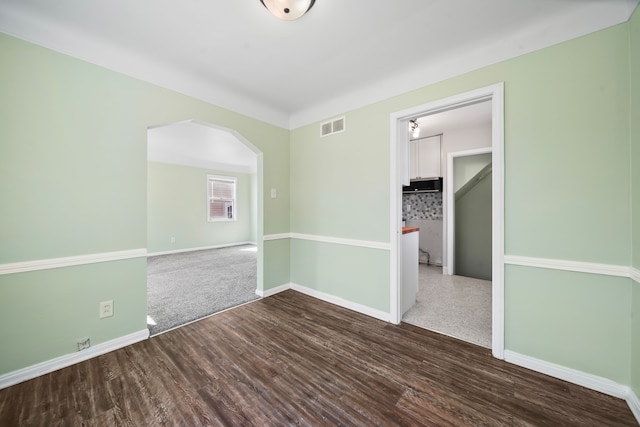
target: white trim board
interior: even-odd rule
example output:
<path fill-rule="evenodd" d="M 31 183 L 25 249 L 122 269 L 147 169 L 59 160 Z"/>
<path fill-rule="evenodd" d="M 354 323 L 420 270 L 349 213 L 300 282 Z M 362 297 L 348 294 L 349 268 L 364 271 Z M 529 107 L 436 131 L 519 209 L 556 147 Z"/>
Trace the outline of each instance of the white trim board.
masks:
<path fill-rule="evenodd" d="M 100 253 L 49 259 L 38 260 L 4 264 L 0 264 L 0 275 L 21 273 L 25 272 L 50 269 L 106 262 L 138 258 L 148 256 L 145 248 L 136 249 L 113 252 Z"/>
<path fill-rule="evenodd" d="M 256 290 L 256 294 L 262 297 L 267 297 L 290 289 L 310 296 L 329 303 L 387 322 L 390 321 L 389 313 L 384 312 L 370 307 L 347 300 L 333 295 L 316 290 L 291 282 L 263 291 Z"/>
<path fill-rule="evenodd" d="M 264 241 L 287 239 L 294 239 L 312 241 L 326 243 L 337 244 L 349 246 L 369 248 L 371 249 L 390 250 L 390 244 L 385 242 L 368 241 L 362 240 L 342 238 L 330 236 L 316 235 L 297 233 L 280 233 L 282 234 L 266 235 L 263 238 Z"/>
<path fill-rule="evenodd" d="M 182 253 L 198 251 L 202 250 L 217 249 L 231 247 L 235 246 L 250 245 L 256 245 L 256 242 L 247 241 L 243 242 L 226 244 L 210 246 L 191 248 L 181 249 L 168 251 L 156 252 L 147 254 L 148 257 L 152 257 L 164 255 Z"/>
<path fill-rule="evenodd" d="M 144 329 L 88 348 L 84 350 L 62 356 L 24 368 L 15 371 L 0 375 L 0 390 L 8 387 L 66 367 L 70 366 L 141 341 L 145 340 L 149 338 L 149 329 Z"/>
<path fill-rule="evenodd" d="M 640 283 L 640 270 L 636 269 L 637 268 L 630 267 L 630 277 L 635 281 L 638 283 Z"/>
<path fill-rule="evenodd" d="M 291 283 L 287 283 L 276 287 L 265 290 L 257 290 L 255 291 L 258 296 L 262 298 L 268 297 L 287 290 L 291 289 Z"/>
<path fill-rule="evenodd" d="M 569 271 L 621 277 L 633 277 L 633 269 L 626 266 L 603 264 L 584 262 L 540 258 L 509 255 L 505 255 L 504 260 L 505 264 L 531 267 Z"/>
<path fill-rule="evenodd" d="M 591 389 L 626 401 L 637 421 L 640 423 L 640 402 L 631 388 L 608 379 L 548 362 L 511 351 L 505 349 L 504 354 L 504 360 L 510 363 L 556 378 Z"/>
<path fill-rule="evenodd" d="M 263 237 L 263 241 L 270 241 L 275 240 L 290 239 L 291 237 L 291 233 L 280 233 L 278 234 L 264 235 Z"/>
<path fill-rule="evenodd" d="M 387 322 L 391 321 L 388 313 L 360 304 L 329 294 L 319 291 L 300 285 L 294 283 L 290 283 L 291 289 L 324 301 L 377 319 Z"/>

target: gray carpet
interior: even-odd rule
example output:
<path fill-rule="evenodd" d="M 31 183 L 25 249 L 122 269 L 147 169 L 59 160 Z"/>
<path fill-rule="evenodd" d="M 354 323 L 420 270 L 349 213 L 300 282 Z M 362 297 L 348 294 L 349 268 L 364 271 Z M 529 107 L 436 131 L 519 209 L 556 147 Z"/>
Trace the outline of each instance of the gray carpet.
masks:
<path fill-rule="evenodd" d="M 223 310 L 257 299 L 256 291 L 257 253 L 253 244 L 232 247 L 150 257 L 147 261 L 147 298 L 148 326 L 152 336 L 184 324 Z"/>

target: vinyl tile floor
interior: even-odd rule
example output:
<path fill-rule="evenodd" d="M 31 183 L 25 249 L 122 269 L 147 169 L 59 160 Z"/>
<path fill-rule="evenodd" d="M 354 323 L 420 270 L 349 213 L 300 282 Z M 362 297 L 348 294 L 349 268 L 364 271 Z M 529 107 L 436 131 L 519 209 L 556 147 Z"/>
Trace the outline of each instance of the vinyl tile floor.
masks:
<path fill-rule="evenodd" d="M 418 291 L 416 304 L 404 314 L 402 321 L 417 326 L 460 339 L 487 348 L 491 348 L 491 317 L 492 296 L 491 281 L 482 280 L 455 275 L 451 276 L 442 274 L 442 267 L 420 264 Z"/>

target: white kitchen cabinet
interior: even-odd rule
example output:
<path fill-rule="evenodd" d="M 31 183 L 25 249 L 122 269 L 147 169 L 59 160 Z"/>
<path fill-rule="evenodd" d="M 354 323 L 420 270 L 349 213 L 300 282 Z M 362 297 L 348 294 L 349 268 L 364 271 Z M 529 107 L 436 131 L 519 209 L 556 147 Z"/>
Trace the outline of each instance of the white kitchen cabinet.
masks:
<path fill-rule="evenodd" d="M 441 135 L 429 137 L 410 141 L 409 165 L 410 179 L 433 178 L 441 176 Z"/>

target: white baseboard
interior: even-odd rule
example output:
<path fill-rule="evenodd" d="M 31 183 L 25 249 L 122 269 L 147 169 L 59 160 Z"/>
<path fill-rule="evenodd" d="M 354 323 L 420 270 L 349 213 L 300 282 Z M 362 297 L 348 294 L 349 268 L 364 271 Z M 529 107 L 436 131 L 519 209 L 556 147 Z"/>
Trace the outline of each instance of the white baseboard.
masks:
<path fill-rule="evenodd" d="M 640 401 L 637 396 L 630 387 L 623 385 L 611 380 L 548 362 L 511 351 L 505 350 L 504 355 L 507 362 L 575 384 L 618 398 L 625 400 L 634 416 L 640 425 Z"/>
<path fill-rule="evenodd" d="M 5 374 L 0 375 L 0 389 L 2 389 L 75 364 L 144 340 L 149 339 L 149 330 L 145 329 L 140 331 L 127 335 L 102 343 L 96 345 L 84 350 L 62 356 L 40 363 Z"/>
<path fill-rule="evenodd" d="M 263 291 L 261 290 L 256 290 L 256 294 L 262 298 L 277 294 L 278 293 L 291 289 L 291 284 L 289 283 L 287 284 L 281 285 L 274 288 L 271 288 Z"/>
<path fill-rule="evenodd" d="M 389 313 L 378 310 L 356 303 L 344 299 L 336 296 L 325 293 L 300 285 L 294 283 L 290 283 L 291 289 L 319 299 L 357 312 L 363 314 L 388 322 L 390 321 L 390 315 Z"/>
<path fill-rule="evenodd" d="M 291 289 L 296 291 L 347 309 L 381 320 L 388 322 L 390 321 L 390 314 L 382 311 L 371 308 L 367 306 L 349 301 L 339 297 L 322 292 L 300 285 L 293 283 L 288 283 L 283 285 L 263 291 L 256 290 L 256 294 L 262 297 L 267 297 Z"/>
<path fill-rule="evenodd" d="M 504 350 L 505 361 L 560 379 L 615 397 L 627 400 L 631 393 L 631 389 L 614 381 L 601 377 L 555 364 L 511 351 Z"/>
<path fill-rule="evenodd" d="M 190 248 L 159 252 L 149 253 L 147 255 L 148 257 L 152 257 L 156 256 L 173 254 L 189 252 L 204 250 L 213 249 L 217 249 L 236 246 L 247 245 L 256 245 L 256 242 L 246 241 L 248 242 L 239 242 L 227 244 L 218 245 L 201 247 Z"/>
<path fill-rule="evenodd" d="M 639 425 L 640 423 L 640 400 L 636 394 L 631 390 L 629 395 L 627 399 L 627 402 L 633 414 L 638 422 Z"/>

